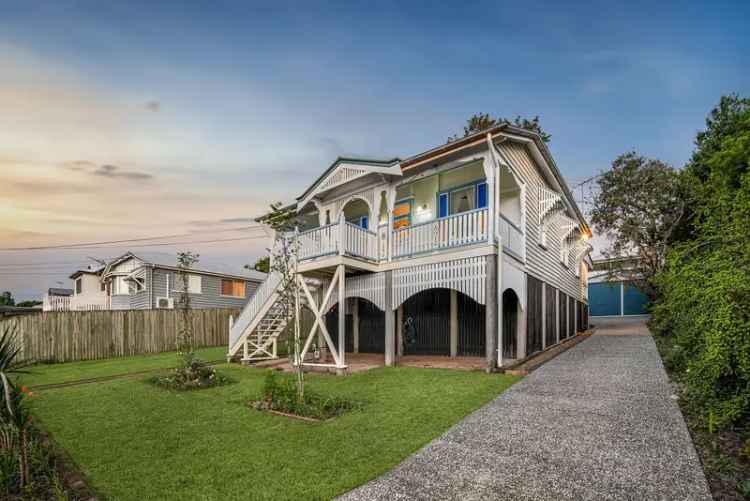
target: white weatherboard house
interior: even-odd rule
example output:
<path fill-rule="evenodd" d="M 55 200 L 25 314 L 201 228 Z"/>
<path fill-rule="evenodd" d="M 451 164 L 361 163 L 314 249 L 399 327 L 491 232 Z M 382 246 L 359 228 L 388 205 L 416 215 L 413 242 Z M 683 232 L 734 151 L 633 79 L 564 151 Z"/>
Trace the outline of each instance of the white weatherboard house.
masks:
<path fill-rule="evenodd" d="M 539 352 L 584 329 L 587 324 L 587 278 L 591 248 L 587 242 L 591 232 L 543 141 L 533 132 L 502 124 L 403 160 L 337 159 L 293 204 L 300 217 L 298 277 L 310 325 L 303 330 L 304 365 L 318 365 L 346 369 L 346 352 L 383 353 L 385 365 L 394 365 L 400 356 L 410 354 L 485 357 L 488 370 Z M 228 356 L 240 355 L 247 361 L 275 357 L 277 340 L 285 324 L 278 314 L 277 291 L 280 277 L 272 272 L 230 329 Z M 332 360 L 312 358 L 314 345 L 328 349 Z"/>

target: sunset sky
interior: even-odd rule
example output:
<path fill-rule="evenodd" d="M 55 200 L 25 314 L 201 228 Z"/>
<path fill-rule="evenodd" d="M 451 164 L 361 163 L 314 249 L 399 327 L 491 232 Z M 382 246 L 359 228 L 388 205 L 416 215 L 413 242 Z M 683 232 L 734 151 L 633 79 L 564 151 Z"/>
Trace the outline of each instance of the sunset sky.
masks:
<path fill-rule="evenodd" d="M 571 184 L 605 169 L 614 157 L 632 148 L 680 167 L 691 154 L 692 140 L 709 110 L 724 93 L 750 94 L 750 2 L 657 4 L 625 2 L 568 5 L 527 2 L 454 3 L 452 7 L 432 2 L 327 2 L 323 3 L 243 2 L 0 2 L 0 249 L 128 239 L 158 235 L 195 235 L 159 241 L 220 240 L 224 242 L 157 247 L 166 253 L 189 247 L 205 256 L 241 263 L 255 261 L 267 243 L 255 230 L 243 229 L 274 200 L 291 201 L 339 155 L 391 158 L 410 156 L 445 141 L 473 113 L 540 116 L 544 128 L 552 134 L 551 151 Z M 50 286 L 71 286 L 66 277 L 90 257 L 113 257 L 137 245 L 71 250 L 0 251 L 0 291 L 11 290 L 18 300 L 39 296 Z"/>

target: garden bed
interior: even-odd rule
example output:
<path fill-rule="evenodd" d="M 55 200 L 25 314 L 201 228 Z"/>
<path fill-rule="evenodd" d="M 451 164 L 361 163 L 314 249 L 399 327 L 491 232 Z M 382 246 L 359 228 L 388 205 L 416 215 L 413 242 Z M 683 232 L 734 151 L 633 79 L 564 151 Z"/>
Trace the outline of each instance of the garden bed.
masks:
<path fill-rule="evenodd" d="M 265 411 L 279 415 L 298 418 L 307 421 L 318 422 L 331 419 L 340 415 L 347 411 L 361 407 L 361 404 L 342 397 L 332 396 L 324 396 L 308 388 L 301 396 L 298 392 L 296 380 L 290 375 L 280 374 L 272 370 L 268 370 L 265 379 L 260 398 L 250 401 L 249 405 L 256 410 Z"/>

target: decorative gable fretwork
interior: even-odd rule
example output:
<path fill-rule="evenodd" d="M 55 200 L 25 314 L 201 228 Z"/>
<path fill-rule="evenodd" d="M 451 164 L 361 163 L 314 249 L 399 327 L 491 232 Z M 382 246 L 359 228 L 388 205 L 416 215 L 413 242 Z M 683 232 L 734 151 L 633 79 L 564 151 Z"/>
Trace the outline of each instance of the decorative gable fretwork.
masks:
<path fill-rule="evenodd" d="M 575 233 L 580 230 L 579 224 L 576 221 L 569 217 L 561 214 L 559 218 L 560 218 L 560 227 L 561 231 L 560 236 L 562 242 L 564 243 L 568 240 L 574 237 Z"/>
<path fill-rule="evenodd" d="M 560 261 L 566 266 L 570 266 L 571 252 L 573 242 L 570 241 L 575 237 L 576 232 L 580 231 L 579 224 L 574 220 L 563 214 L 559 215 L 560 229 Z"/>
<path fill-rule="evenodd" d="M 467 295 L 481 304 L 485 304 L 486 257 L 483 256 L 450 261 L 434 263 L 393 270 L 393 310 L 403 303 L 410 297 L 422 291 L 434 288 L 443 288 L 454 289 Z"/>
<path fill-rule="evenodd" d="M 316 190 L 318 192 L 329 189 L 347 182 L 359 177 L 366 175 L 369 172 L 364 168 L 341 165 L 334 170 L 325 180 L 323 180 Z"/>
<path fill-rule="evenodd" d="M 562 197 L 556 192 L 548 189 L 543 186 L 539 186 L 539 223 L 542 225 L 554 215 L 556 211 L 565 209 Z"/>

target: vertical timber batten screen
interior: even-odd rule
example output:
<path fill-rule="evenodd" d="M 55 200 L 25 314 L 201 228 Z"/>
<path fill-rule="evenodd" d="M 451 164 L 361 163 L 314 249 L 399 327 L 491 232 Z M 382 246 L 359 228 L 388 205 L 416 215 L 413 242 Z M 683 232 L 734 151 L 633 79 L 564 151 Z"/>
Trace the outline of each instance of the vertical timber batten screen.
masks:
<path fill-rule="evenodd" d="M 478 303 L 471 298 L 461 293 L 457 293 L 458 319 L 458 338 L 457 355 L 462 356 L 485 356 L 486 352 L 486 307 Z"/>
<path fill-rule="evenodd" d="M 546 328 L 545 336 L 546 346 L 549 347 L 556 344 L 557 320 L 557 312 L 556 289 L 547 283 L 545 290 L 546 290 L 545 305 L 545 330 Z"/>
<path fill-rule="evenodd" d="M 559 296 L 558 306 L 559 316 L 559 322 L 558 326 L 559 332 L 559 338 L 561 341 L 567 337 L 567 296 L 564 292 L 560 291 Z"/>
<path fill-rule="evenodd" d="M 0 321 L 0 328 L 9 325 L 15 326 L 17 336 L 21 343 L 21 360 L 68 362 L 158 353 L 176 350 L 176 342 L 182 321 L 179 309 L 169 310 L 128 310 L 45 312 L 40 314 L 20 316 Z M 239 309 L 195 309 L 191 311 L 196 347 L 226 346 L 228 341 L 230 316 L 238 317 Z"/>
<path fill-rule="evenodd" d="M 542 282 L 534 277 L 527 275 L 528 312 L 527 315 L 527 355 L 529 355 L 542 350 L 542 338 L 543 334 L 542 329 Z"/>

